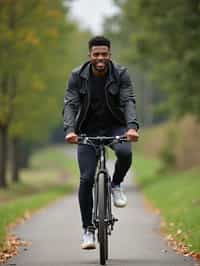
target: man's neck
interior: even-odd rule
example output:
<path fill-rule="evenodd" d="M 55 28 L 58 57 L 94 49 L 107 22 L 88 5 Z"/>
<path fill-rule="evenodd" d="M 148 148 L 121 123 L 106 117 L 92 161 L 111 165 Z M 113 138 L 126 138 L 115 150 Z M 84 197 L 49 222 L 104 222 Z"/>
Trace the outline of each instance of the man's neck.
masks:
<path fill-rule="evenodd" d="M 107 74 L 108 68 L 107 66 L 105 69 L 105 70 L 100 72 L 98 71 L 92 66 L 92 72 L 95 76 L 99 77 L 103 77 Z"/>

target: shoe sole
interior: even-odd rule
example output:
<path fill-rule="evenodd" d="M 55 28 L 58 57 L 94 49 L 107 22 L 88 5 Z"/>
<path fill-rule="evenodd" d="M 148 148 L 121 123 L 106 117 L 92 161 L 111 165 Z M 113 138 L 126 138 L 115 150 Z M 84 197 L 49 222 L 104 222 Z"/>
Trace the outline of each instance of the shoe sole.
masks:
<path fill-rule="evenodd" d="M 81 247 L 82 249 L 89 250 L 96 249 L 96 245 L 94 244 L 82 244 Z"/>
<path fill-rule="evenodd" d="M 114 203 L 114 206 L 118 208 L 122 208 L 126 207 L 127 203 L 122 205 L 118 205 Z"/>

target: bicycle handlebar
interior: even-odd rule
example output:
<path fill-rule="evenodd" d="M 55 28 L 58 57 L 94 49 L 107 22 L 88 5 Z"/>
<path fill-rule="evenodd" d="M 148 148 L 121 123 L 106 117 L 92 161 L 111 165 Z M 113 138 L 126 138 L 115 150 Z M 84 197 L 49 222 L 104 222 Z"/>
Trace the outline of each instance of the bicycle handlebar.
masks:
<path fill-rule="evenodd" d="M 127 142 L 128 140 L 126 135 L 116 136 L 109 137 L 105 136 L 102 136 L 90 137 L 86 135 L 82 135 L 78 137 L 78 143 L 81 144 L 91 144 L 91 142 L 96 142 L 100 144 L 104 144 L 108 145 L 108 142 L 111 146 L 111 144 L 118 143 Z"/>

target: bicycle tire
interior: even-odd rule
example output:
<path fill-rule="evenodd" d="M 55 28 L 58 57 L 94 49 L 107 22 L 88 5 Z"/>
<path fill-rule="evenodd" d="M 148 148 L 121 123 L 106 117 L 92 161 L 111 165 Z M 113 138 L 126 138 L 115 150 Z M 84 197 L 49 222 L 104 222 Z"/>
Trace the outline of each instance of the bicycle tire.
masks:
<path fill-rule="evenodd" d="M 106 215 L 105 213 L 107 220 L 108 218 L 108 191 L 107 184 L 106 182 L 105 189 L 105 202 L 106 202 L 105 207 L 105 211 Z M 106 224 L 106 233 L 105 246 L 106 260 L 108 260 L 108 224 Z"/>
<path fill-rule="evenodd" d="M 108 257 L 108 244 L 107 227 L 107 223 L 105 222 L 106 216 L 106 200 L 105 181 L 105 175 L 102 173 L 100 173 L 99 178 L 99 183 L 98 181 L 99 186 L 98 191 L 98 198 L 99 216 L 99 228 L 98 226 L 99 233 L 98 231 L 99 237 L 100 255 L 100 263 L 101 265 L 105 265 L 107 257 Z"/>

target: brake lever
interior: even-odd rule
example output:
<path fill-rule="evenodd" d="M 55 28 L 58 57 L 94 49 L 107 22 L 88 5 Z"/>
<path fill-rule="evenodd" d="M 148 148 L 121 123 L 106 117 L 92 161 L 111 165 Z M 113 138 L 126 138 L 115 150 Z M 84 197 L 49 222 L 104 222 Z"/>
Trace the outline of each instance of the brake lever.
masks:
<path fill-rule="evenodd" d="M 115 143 L 122 143 L 124 141 L 128 141 L 127 138 L 127 136 L 125 135 L 121 135 L 123 136 L 116 136 L 116 137 L 115 141 L 114 139 Z"/>

